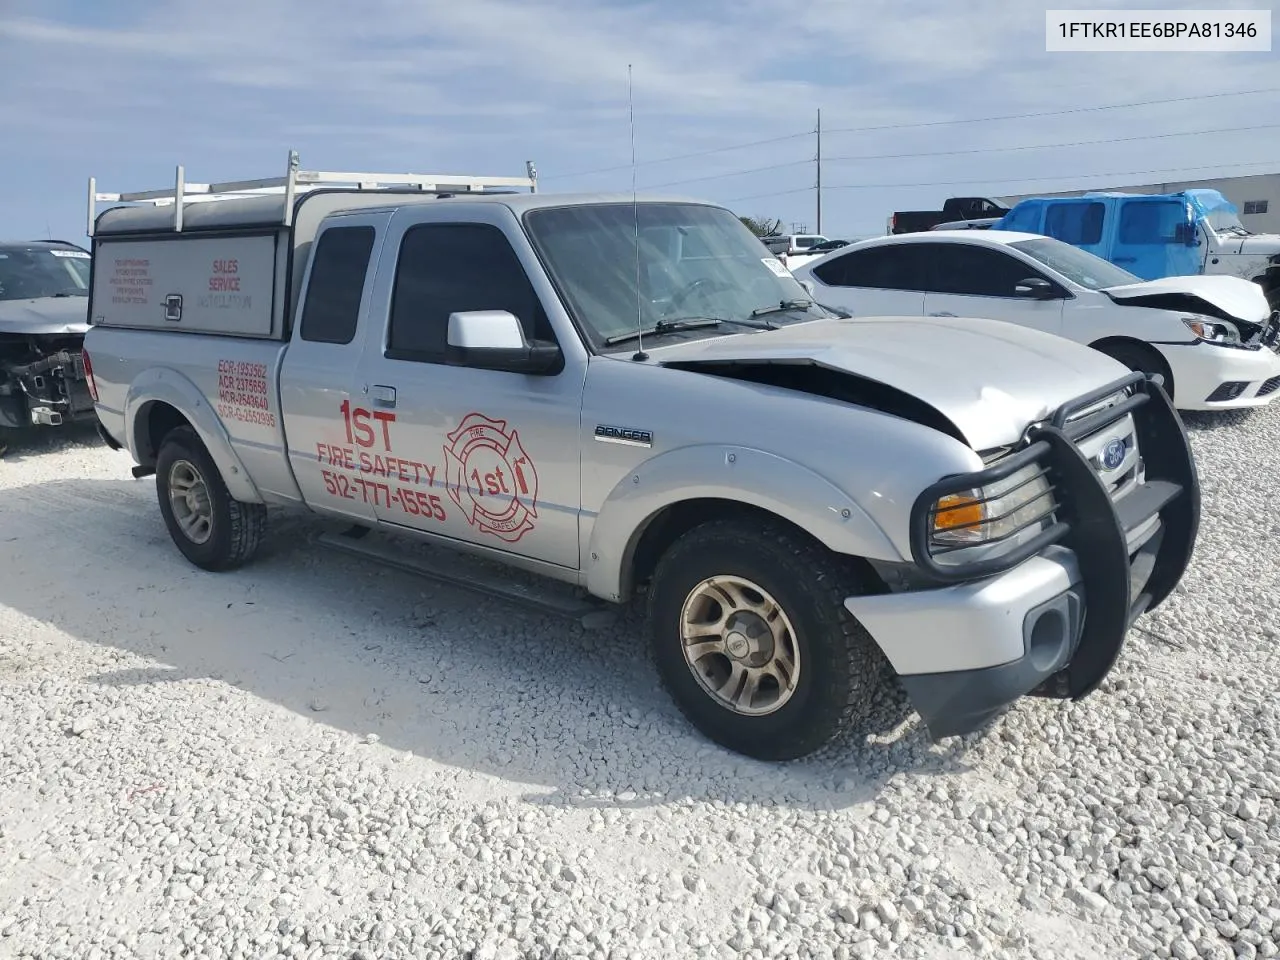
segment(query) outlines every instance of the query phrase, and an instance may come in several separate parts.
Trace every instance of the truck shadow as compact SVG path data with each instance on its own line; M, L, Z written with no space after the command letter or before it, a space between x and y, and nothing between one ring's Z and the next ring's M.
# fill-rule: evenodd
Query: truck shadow
M63 450L71 447L89 449L105 446L98 436L93 423L78 422L59 427L42 427L19 431L0 431L0 462L8 463L19 462Z
M836 809L873 800L889 776L964 770L966 746L983 736L932 746L895 686L877 704L876 729L884 732L864 743L842 745L821 758L774 765L747 760L707 742L685 722L660 686L647 655L645 630L634 608L608 629L591 630L330 552L313 542L324 526L305 516L273 515L268 544L254 564L233 573L212 574L190 567L171 544L156 508L151 481L64 480L6 490L0 506L0 526L25 559L0 580L0 603L55 625L78 640L127 651L153 663L84 678L114 687L170 685L212 677L355 738L375 733L386 747L534 787L528 800L561 805L649 805L694 797ZM39 549L21 551L22 542L39 543Z

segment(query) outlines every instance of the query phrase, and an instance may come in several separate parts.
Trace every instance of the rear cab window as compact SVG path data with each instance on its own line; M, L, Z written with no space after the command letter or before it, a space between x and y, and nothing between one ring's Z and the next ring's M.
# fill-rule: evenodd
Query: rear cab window
M317 243L312 258L312 265L299 331L302 341L346 345L354 339L359 317L359 311L376 232L371 225L332 227L324 231Z

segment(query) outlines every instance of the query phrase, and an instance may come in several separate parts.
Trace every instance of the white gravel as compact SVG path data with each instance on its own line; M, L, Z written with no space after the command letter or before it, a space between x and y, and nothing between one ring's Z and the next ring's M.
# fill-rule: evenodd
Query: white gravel
M1078 705L1026 700L985 735L932 747L898 701L885 703L886 734L826 760L770 767L711 748L683 723L657 685L636 622L590 633L313 549L314 523L276 523L267 553L249 569L217 576L192 569L171 546L155 505L153 482L130 479L128 458L88 441L46 441L0 461L0 957L255 957L683 958L688 957L1273 957L1280 953L1280 612L1280 407L1257 415L1195 418L1192 428L1206 495L1198 558L1180 593L1144 623L1102 691Z

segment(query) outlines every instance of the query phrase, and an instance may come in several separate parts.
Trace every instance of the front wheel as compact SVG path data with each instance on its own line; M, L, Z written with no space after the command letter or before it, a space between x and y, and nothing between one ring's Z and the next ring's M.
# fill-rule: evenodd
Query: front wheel
M161 511L173 542L187 559L197 566L210 571L230 570L243 564L253 556L261 541L266 521L266 505L238 501L231 497L215 464L197 435L190 427L179 427L170 432L161 443L156 463L156 486Z
M1147 374L1159 374L1163 379L1163 388L1172 401L1174 394L1174 384L1171 370L1161 354L1155 348L1136 343L1118 342L1104 344L1095 348L1126 366L1132 371Z
M865 724L874 704L874 693L884 673L885 661L874 641L842 604L847 596L861 591L852 570L826 550L779 525L712 520L678 538L658 563L650 593L649 614L655 663L661 679L686 718L705 735L729 749L762 760L790 760L811 754Z

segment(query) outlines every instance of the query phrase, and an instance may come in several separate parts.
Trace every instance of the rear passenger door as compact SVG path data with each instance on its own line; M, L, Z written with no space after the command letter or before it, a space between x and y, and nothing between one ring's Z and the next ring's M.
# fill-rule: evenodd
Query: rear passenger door
M1006 320L1054 334L1061 333L1064 300L1069 294L1059 284L1019 258L999 248L961 242L924 243L931 268L924 297L924 312L931 316L950 316ZM1052 299L1036 299L1018 294L1015 288L1025 279L1041 278L1051 285Z
M919 316L923 314L924 300L923 285L925 265L917 243L899 243L854 250L841 254L813 267L810 272L816 280L814 294L820 303L843 308L856 316Z
M374 519L373 503L363 496L357 481L360 450L350 430L351 390L363 344L362 318L366 316L380 240L390 216L386 214L363 214L335 218L317 234L304 281L302 304L285 357L280 379L281 403L289 462L306 503L368 523Z
M357 400L379 420L365 452L372 469L364 476L380 520L570 569L579 567L580 454L581 408L587 353L528 244L508 240L523 235L514 214L503 204L458 200L402 208L393 216L373 310L380 329L370 334L357 387ZM508 310L522 322L526 339L558 342L566 358L563 369L549 376L481 369L451 362L446 355L448 319L453 312Z

